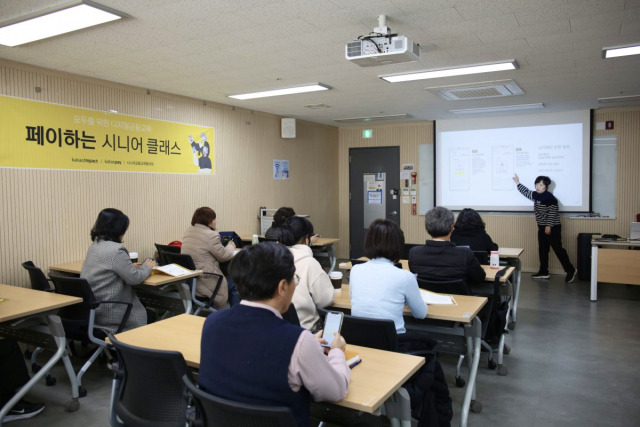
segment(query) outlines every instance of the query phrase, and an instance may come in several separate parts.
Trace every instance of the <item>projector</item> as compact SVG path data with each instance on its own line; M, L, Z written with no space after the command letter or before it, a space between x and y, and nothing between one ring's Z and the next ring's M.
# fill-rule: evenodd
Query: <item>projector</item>
M420 49L418 45L405 36L399 35L388 36L380 35L381 36L367 37L347 43L345 50L346 59L349 60L362 67L368 67L399 63L413 62L420 60Z

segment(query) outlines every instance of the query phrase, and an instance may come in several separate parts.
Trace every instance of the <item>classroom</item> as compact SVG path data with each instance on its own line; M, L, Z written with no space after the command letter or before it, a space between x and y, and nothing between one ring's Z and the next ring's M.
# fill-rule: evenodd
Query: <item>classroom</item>
M21 264L29 259L46 272L50 266L84 259L90 242L89 232L100 209L111 207L124 211L132 221L123 244L142 259L155 256L155 245L181 239L195 209L207 205L217 212L217 229L245 235L260 234L259 209L294 205L296 212L307 214L320 236L340 239L334 246L338 261L350 260L350 149L399 146L399 163L420 166L420 145L435 144L437 121L456 117L450 110L544 103L546 112L591 110L591 138L616 137L615 213L608 218L561 216L563 243L571 260L577 262L579 233L630 235L630 225L640 213L640 102L639 55L605 60L601 55L603 47L637 43L640 39L640 4L631 0L540 2L535 7L516 0L454 1L382 0L378 2L300 2L283 0L244 2L194 0L178 2L164 0L137 2L102 0L98 3L126 14L123 20L17 47L0 46L0 97L113 115L212 129L212 174L121 172L118 168L90 170L7 165L5 152L14 142L0 135L0 213L1 283L29 288L29 278ZM617 353L629 341L609 381L626 377L619 393L638 397L640 373L629 361L640 344L639 331L628 326L640 295L636 286L600 284L598 302L589 302L589 279L564 285L562 267L554 254L550 258L551 282L541 283L528 277L539 268L535 216L531 212L481 212L488 233L501 247L522 248L521 328L538 326L533 337L554 333L543 319L547 302L555 320L565 311L574 318L571 328L580 329L580 319L593 324L602 315L617 335L609 340L603 330L596 333L609 353ZM420 44L420 61L361 68L344 57L345 45L380 25L380 14L386 14L386 25ZM390 85L378 75L490 62L515 58L519 69ZM512 99L444 100L424 89L506 79L515 79L526 92ZM482 384L484 372L479 373L478 386L483 392L484 412L470 415L469 425L558 425L530 407L524 416L501 422L487 413L495 406L486 395L518 375L515 361L508 376ZM593 420L556 411L570 425L633 425L640 415L633 399L624 396L617 405L622 414ZM328 91L245 101L228 98L228 94L293 86L317 81L332 87ZM398 215L407 243L422 244L427 238L423 212L412 213L411 204L401 203ZM0 24L63 3L56 0L25 2L14 0L0 3ZM545 353L544 344L522 339L518 348L519 327L506 336L515 359L522 348ZM274 160L288 160L288 179L273 179ZM295 138L282 138L282 118L295 118ZM407 113L400 119L375 121L366 118ZM445 372L451 374L456 361L446 361ZM461 405L462 395L454 395L454 405ZM337 119L362 118L345 124ZM563 363L571 364L569 351ZM567 309L558 302L571 301ZM588 368L599 364L589 359ZM107 425L107 418L94 425Z

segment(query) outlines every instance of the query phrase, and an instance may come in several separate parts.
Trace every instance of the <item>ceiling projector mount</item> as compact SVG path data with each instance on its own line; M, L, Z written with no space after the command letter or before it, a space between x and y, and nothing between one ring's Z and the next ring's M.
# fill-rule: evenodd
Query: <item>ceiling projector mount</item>
M380 15L378 18L378 27L375 27L373 32L368 35L359 36L357 40L347 43L345 50L345 58L362 67L376 66L397 63L413 62L420 60L420 46L405 36L391 33L391 29L386 26L386 15Z

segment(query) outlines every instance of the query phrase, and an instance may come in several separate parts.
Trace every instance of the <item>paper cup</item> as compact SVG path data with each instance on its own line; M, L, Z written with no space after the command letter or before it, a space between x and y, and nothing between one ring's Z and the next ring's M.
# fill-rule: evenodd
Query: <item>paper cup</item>
M136 263L138 262L138 253L136 252L129 252L129 255L131 262Z
M334 288L334 289L338 290L341 289L343 276L342 272L338 272L334 271L329 274L330 279Z

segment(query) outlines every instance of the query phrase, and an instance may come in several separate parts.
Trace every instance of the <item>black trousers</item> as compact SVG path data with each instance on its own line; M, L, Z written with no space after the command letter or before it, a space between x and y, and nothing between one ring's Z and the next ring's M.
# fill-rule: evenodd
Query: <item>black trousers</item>
M17 389L21 387L28 382L30 378L27 369L22 353L18 344L14 339L0 339L0 407L4 406L14 395Z
M569 273L574 268L565 249L563 248L561 238L561 225L551 227L551 234L549 235L545 234L545 226L538 225L538 238L539 248L540 272L547 273L549 272L549 252L551 247L562 265L565 272Z

